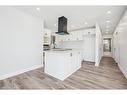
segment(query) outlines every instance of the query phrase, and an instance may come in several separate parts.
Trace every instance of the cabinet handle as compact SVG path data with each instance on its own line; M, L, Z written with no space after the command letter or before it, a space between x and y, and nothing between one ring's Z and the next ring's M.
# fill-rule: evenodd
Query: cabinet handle
M70 56L72 56L72 53L70 53Z

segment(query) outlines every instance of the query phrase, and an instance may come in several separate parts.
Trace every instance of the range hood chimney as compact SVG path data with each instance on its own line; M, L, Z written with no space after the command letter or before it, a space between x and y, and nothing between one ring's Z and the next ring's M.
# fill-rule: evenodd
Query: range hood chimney
M56 32L56 34L63 35L69 34L67 31L67 18L63 16L61 17L59 17L58 20L58 32Z

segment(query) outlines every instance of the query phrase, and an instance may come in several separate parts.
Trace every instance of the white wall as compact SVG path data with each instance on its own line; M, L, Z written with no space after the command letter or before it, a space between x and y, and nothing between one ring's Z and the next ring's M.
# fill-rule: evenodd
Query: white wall
M28 14L21 12L18 10L14 8L10 7L0 7L0 79L2 79L24 72L28 70L34 69L41 66L42 56L41 57L42 42L42 38L43 24L42 20L36 18Z
M118 31L117 28L113 35L113 57L117 63L120 63L120 59L119 54L120 53L119 48L119 40L120 42L119 38Z
M127 79L127 9L125 13L126 14L124 14L119 23L113 35L113 43L114 41L113 48L114 48L113 51L114 57L116 61L118 64L118 65L123 73L124 73L124 74Z
M94 38L96 38L95 45L95 66L99 66L99 64L103 54L103 39L101 30L97 22L96 24L96 31L95 29L96 33L96 37Z

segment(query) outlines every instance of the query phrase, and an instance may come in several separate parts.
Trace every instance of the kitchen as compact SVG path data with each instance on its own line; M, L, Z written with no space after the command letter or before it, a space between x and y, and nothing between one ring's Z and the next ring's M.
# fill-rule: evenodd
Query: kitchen
M63 16L58 18L58 32L57 32L53 34L52 33L50 29L45 29L43 42L44 41L43 45L44 49L44 54L43 52L44 59L43 57L44 61L43 63L44 68L44 72L52 76L61 80L63 80L65 79L75 72L82 67L81 66L83 60L87 61L91 61L94 65L95 59L95 36L96 32L95 30L95 26L87 29L78 30L69 32L68 34L67 29L67 18ZM83 48L82 49L80 48L78 49L73 47L72 43L70 49L69 46L63 46L66 45L66 42L77 42L82 45L78 46Z
M126 45L125 41L126 39L125 35L126 25L126 6L63 6L14 6L12 7L0 7L1 14L0 17L0 25L3 27L0 27L0 39L1 43L0 51L1 49L0 58L1 56L0 65L0 89L104 89L125 88L127 87L126 78L126 59L123 55L126 55L125 48L126 50ZM108 50L110 56L108 55L104 56L104 51L107 55L107 51L102 50L104 49ZM105 40L110 38L110 41Z

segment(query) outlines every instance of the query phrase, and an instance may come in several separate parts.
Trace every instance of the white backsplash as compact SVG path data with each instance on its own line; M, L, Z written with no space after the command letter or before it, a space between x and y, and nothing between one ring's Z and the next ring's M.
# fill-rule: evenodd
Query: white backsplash
M67 42L62 42L58 44L57 43L57 48L63 48L76 49L81 50L82 53L83 49L83 41L65 41ZM83 54L81 55L82 57L83 60Z

